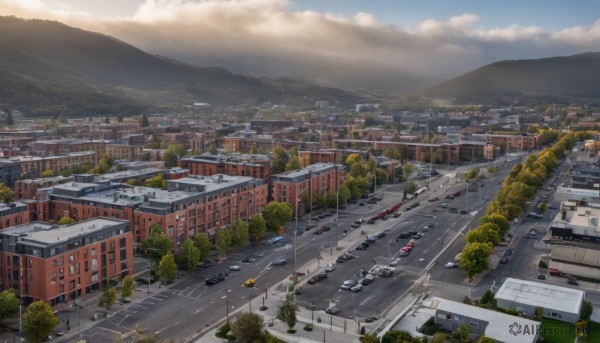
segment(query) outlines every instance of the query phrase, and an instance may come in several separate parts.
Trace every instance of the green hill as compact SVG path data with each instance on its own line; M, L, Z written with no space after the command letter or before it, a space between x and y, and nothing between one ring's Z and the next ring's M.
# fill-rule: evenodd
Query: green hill
M290 89L288 80L270 80L237 74L221 68L200 68L159 56L149 54L112 37L75 28L54 21L36 20L25 20L13 17L0 17L0 85L0 105L17 108L27 115L80 115L114 113L138 113L165 107L186 105L195 102L206 102L218 107L244 104L255 105L267 101L279 103L294 102L312 103L316 100L327 100L349 106L359 100L349 92L333 88L322 87L309 83L298 81Z
M600 53L586 53L564 57L557 57L529 60L502 61L485 66L442 83L423 92L429 96L455 98L461 101L487 101L504 97L533 97L551 99L600 99L600 83L596 81L600 71Z

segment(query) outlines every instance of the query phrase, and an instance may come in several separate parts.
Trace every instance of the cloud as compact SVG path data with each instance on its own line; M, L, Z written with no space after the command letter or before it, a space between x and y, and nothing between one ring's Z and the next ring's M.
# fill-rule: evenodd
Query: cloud
M536 58L593 51L600 45L600 20L589 27L579 26L556 31L549 31L539 27L510 26L483 30L477 26L480 22L478 15L467 13L451 17L446 21L426 20L411 29L380 23L373 14L361 12L349 18L338 15L308 11L294 11L287 0L146 0L131 17L108 20L94 19L93 15L66 8L51 8L40 0L0 0L0 13L30 18L55 19L71 25L111 35L151 53L163 55L201 66L221 66L240 72L246 72L273 77L290 76L314 80L338 86L394 86L419 88L423 79L449 78L498 60L509 59Z

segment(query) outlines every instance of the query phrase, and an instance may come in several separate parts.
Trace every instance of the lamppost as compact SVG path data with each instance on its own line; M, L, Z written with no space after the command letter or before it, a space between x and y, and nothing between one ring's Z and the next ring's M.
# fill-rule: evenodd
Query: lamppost
M469 188L469 180L465 181L467 182L466 196L465 211L469 210L468 209L468 204Z
M225 292L225 296L224 297L226 300L226 318L228 325L229 323L229 308L228 297L231 290L227 289L222 289L221 292Z

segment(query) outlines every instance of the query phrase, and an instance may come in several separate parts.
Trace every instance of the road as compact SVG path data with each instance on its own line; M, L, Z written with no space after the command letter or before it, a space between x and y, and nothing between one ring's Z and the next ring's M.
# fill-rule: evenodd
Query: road
M457 182L456 171L431 180L430 190L419 197L420 206L408 212L401 208L401 218L392 218L343 233L357 219L368 218L402 200L402 187L390 186L383 194L383 200L370 207L351 204L339 213L339 225L335 225L334 216L321 219L316 223L334 227L331 231L317 236L309 231L296 238L296 254L298 267L317 258L333 258L342 251L336 250L336 245L341 249L352 248L368 234L384 231L388 235L365 251L356 252L357 258L347 263L338 265L331 277L315 286L304 285L305 293L297 297L302 305L314 304L317 309L325 309L332 300L342 308L340 315L347 317L364 317L378 314L385 310L393 300L405 292L438 254L467 223L474 220L484 207L485 197L492 197L498 186L496 180L501 180L509 169L510 162L486 182L486 186L481 188L481 197L478 193L470 193L468 203L466 192L452 201L443 200L431 203L426 199L436 196L442 198L446 192L467 188L464 183ZM249 299L261 296L274 296L265 291L292 274L294 257L294 236L287 235L282 243L246 248L243 252L230 254L226 260L211 267L178 280L175 285L152 295L140 304L131 304L114 311L112 317L101 321L91 328L63 341L72 343L82 338L91 343L113 341L123 334L132 333L137 326L146 333L158 333L160 337L171 338L178 342L190 342L225 318L227 309L230 313L241 307L249 306ZM355 277L360 267L371 267L374 261L385 264L395 256L406 241L395 242L395 238L399 233L407 231L420 231L430 221L437 225L428 231L409 256L400 260L393 277L377 279L360 293L340 292L339 287L344 280ZM205 278L227 270L230 265L241 265L241 271L231 273L227 279L213 286L204 286ZM448 202L448 207L468 208L469 214L454 214L442 209L432 212L443 202ZM272 262L283 255L289 262L282 266L272 266ZM243 284L247 278L256 278L255 288L247 288ZM287 233L294 233L294 223L288 226ZM245 257L250 257L251 263L240 262ZM450 250L459 248L456 241ZM298 270L304 274L316 271ZM451 270L456 275L460 275L460 270ZM458 251L448 253L454 257ZM442 262L450 257L442 256ZM460 167L466 170L473 167Z

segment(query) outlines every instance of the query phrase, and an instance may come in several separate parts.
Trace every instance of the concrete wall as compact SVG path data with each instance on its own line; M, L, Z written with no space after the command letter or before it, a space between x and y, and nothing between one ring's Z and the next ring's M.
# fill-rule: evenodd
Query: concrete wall
M516 310L524 314L528 317L535 317L536 315L537 307L529 305L521 304L513 301L501 299L497 299L497 306L504 309L511 309ZM566 322L571 323L576 323L579 319L579 314L574 314L556 310L544 309L544 317L555 319Z

